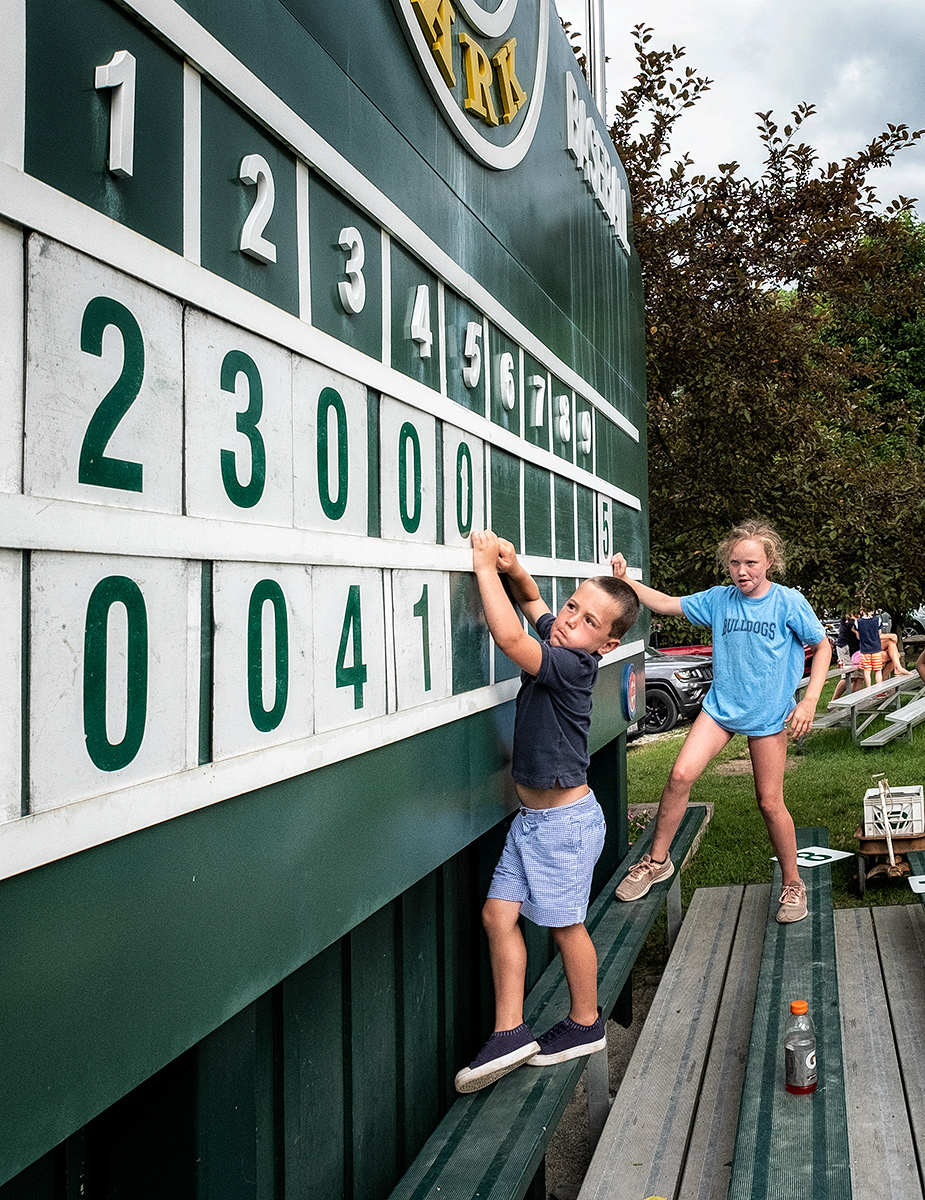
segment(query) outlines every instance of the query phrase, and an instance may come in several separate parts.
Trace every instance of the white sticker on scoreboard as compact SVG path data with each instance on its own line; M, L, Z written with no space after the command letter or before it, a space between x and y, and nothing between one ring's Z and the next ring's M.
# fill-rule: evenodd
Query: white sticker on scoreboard
M19 492L21 485L23 356L22 341L23 319L23 237L21 231L0 220L0 491Z
M213 758L221 759L265 746L310 736L313 722L313 680L311 571L303 566L279 564L216 563L213 575L214 663Z
M28 250L27 328L24 484L27 493L96 504L174 513L181 513L182 431L183 396L181 304L163 293L53 241L32 234Z
M0 822L17 819L21 814L21 693L23 625L22 616L22 556L19 552L0 550L0 611L5 616L0 625L0 677L5 682L0 692Z
M380 424L381 530L384 538L432 543L436 541L436 423L433 416L385 396L381 403Z
M315 731L321 732L359 723L385 714L387 708L385 618L382 572L370 569L315 567L312 572L313 609L316 614L313 639L315 670L314 679Z
M178 772L192 765L190 723L198 716L198 696L190 695L191 654L199 655L198 600L199 570L178 560L34 552L31 565L30 810L41 811L133 783ZM190 586L195 576L195 601Z
M187 511L192 515L274 525L293 525L292 354L274 343L196 310L186 315L186 483Z
M365 386L312 360L297 357L294 363L293 378L295 525L300 528L335 531L364 536L368 533L368 491L369 487L367 393Z

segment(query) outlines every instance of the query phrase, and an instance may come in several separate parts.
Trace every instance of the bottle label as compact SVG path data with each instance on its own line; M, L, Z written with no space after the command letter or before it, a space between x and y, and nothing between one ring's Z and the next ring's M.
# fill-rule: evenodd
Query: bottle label
M785 1047L785 1061L786 1083L788 1087L799 1088L809 1088L817 1083L815 1046L807 1052L804 1048L797 1048Z

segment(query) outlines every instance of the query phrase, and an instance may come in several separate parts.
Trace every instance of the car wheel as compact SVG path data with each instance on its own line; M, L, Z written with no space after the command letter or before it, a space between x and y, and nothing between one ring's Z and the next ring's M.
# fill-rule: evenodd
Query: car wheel
M678 720L679 712L678 706L672 695L667 691L660 689L646 689L646 709L643 724L643 733L650 734L666 732L675 726Z

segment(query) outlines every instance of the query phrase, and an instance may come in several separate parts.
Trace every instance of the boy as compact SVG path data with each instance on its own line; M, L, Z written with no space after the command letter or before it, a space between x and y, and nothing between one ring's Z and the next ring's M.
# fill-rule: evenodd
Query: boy
M473 563L487 624L496 644L522 671L513 742L512 773L521 807L512 824L483 909L495 992L495 1031L472 1063L456 1075L458 1092L478 1091L527 1061L538 1067L592 1053L606 1046L604 1026L597 1004L597 957L584 923L593 869L603 846L605 826L602 812L586 781L592 691L601 657L614 649L638 616L639 604L631 587L610 577L584 581L554 618L510 544L488 531L472 535ZM570 993L570 1014L537 1040L522 1019L527 951L518 921L520 915L551 929L562 958ZM513 600L539 635L539 642L527 633L502 584L499 572L507 575Z

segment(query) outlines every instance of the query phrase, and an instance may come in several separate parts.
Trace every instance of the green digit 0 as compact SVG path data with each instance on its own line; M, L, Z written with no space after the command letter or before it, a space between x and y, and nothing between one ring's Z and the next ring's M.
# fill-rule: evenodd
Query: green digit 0
M420 440L416 428L409 422L404 422L401 427L398 442L398 474L399 508L402 525L408 533L415 533L420 525L422 509L422 466ZM410 445L413 462L412 468L413 502L411 510L408 509L408 451Z
M145 368L145 353L143 337L136 319L126 307L110 297L98 296L91 300L84 311L81 327L80 346L82 351L98 356L102 355L103 334L110 325L119 330L123 344L123 362L120 376L95 410L88 424L80 450L78 469L78 482L142 493L143 487L143 467L141 463L109 457L105 454L106 447L116 428L140 392Z
M345 513L348 496L348 436L347 417L343 399L335 389L327 387L322 390L318 400L316 441L317 455L317 470L319 498L324 515L332 520L339 520ZM337 467L338 471L336 499L331 496L329 471L328 420L331 410L335 413L337 424Z
M473 516L473 467L470 447L464 442L460 442L457 454L457 525L460 536L466 537L470 534Z
M354 707L357 711L364 706L363 689L367 679L367 667L363 661L362 648L361 601L359 585L350 585L335 670L336 687L354 687ZM352 655L352 666L346 663L348 643L350 643Z
M84 642L83 715L85 736L88 753L94 764L102 771L116 771L129 764L139 752L145 731L148 684L148 628L145 602L138 585L125 576L109 576L100 581L91 594L87 607ZM106 718L107 700L108 618L111 607L117 603L124 604L127 616L127 678L125 731L121 741L115 744L109 741Z
M425 691L431 690L431 673L429 627L429 616L428 585L424 583L421 597L413 607L413 615L422 619L422 639L424 686Z
M282 720L287 706L289 677L289 646L287 606L281 587L275 580L263 579L257 583L251 594L248 613L247 638L247 669L249 710L254 726L262 732L268 732L278 727ZM274 609L275 629L275 695L273 707L268 711L263 703L263 634L262 623L263 607L268 601Z
M243 374L247 380L249 397L247 409L236 414L236 429L249 440L251 459L250 478L248 484L241 484L238 478L236 466L237 453L225 449L221 450L221 472L226 494L235 505L242 508L253 508L263 495L266 478L266 456L264 440L257 427L263 411L263 391L259 370L250 356L239 350L232 350L226 354L221 366L221 389L234 394L238 375Z

